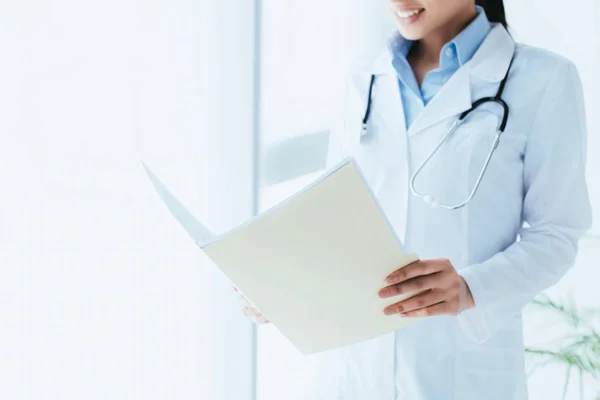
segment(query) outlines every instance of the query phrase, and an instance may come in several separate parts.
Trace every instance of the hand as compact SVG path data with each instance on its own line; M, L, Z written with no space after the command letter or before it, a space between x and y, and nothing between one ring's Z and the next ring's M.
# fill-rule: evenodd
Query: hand
M269 322L259 310L244 296L240 294L239 300L242 306L243 314L251 318L255 323L259 324L268 324ZM239 293L238 289L234 287L234 290Z
M449 260L443 259L417 261L394 272L386 278L385 282L388 286L379 291L380 298L390 298L398 295L417 292L416 296L386 307L383 312L387 315L393 315L397 314L408 317L421 317L439 315L457 315L467 309L475 307L475 303L467 284L462 277L458 274Z

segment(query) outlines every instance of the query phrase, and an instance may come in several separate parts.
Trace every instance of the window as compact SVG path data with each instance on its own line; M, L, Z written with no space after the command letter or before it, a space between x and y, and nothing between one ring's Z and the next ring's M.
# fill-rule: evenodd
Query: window
M144 159L170 188L215 230L228 228L251 216L253 208L253 75L253 68L237 69L237 63L253 65L254 23L252 2L240 1L232 15L230 2L173 0L84 2L7 0L3 5L0 51L10 62L0 64L0 102L3 112L0 121L0 263L2 270L0 297L3 313L0 323L0 399L105 399L252 400L254 389L253 325L241 314L236 295L166 210L144 174L140 161ZM238 112L235 119L230 118L231 108L250 112ZM222 46L236 51L221 52Z

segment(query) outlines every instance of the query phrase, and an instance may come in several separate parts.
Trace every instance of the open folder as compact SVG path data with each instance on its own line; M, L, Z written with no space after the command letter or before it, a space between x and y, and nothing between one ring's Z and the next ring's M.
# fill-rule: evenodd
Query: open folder
M378 291L385 286L384 279L394 271L416 260L417 256L404 254L402 245L368 186L360 170L353 159L347 159L341 164L307 187L278 205L228 232L216 236L201 224L171 193L149 168L144 164L147 173L159 195L170 211L204 252L231 281L300 352L306 355L357 343L389 333L413 323L419 319L384 315L383 308L411 296L411 294L386 300L378 298Z

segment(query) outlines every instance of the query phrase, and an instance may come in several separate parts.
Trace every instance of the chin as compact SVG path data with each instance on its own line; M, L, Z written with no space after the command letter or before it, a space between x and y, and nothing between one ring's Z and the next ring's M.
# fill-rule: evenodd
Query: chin
M408 29L404 26L398 26L397 28L399 32L402 37L408 40L415 41L421 40L425 36L425 32L421 29Z

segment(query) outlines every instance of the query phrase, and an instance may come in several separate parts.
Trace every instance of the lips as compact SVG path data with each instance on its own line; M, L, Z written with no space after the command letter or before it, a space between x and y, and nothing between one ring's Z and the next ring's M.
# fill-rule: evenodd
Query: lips
M419 14L425 10L424 8L416 8L414 9L410 9L398 10L396 11L396 15L400 18L409 18L415 15Z
M395 15L398 21L403 25L408 25L413 23L420 19L426 9L422 8L413 8L409 9L405 8L401 9L395 10Z

